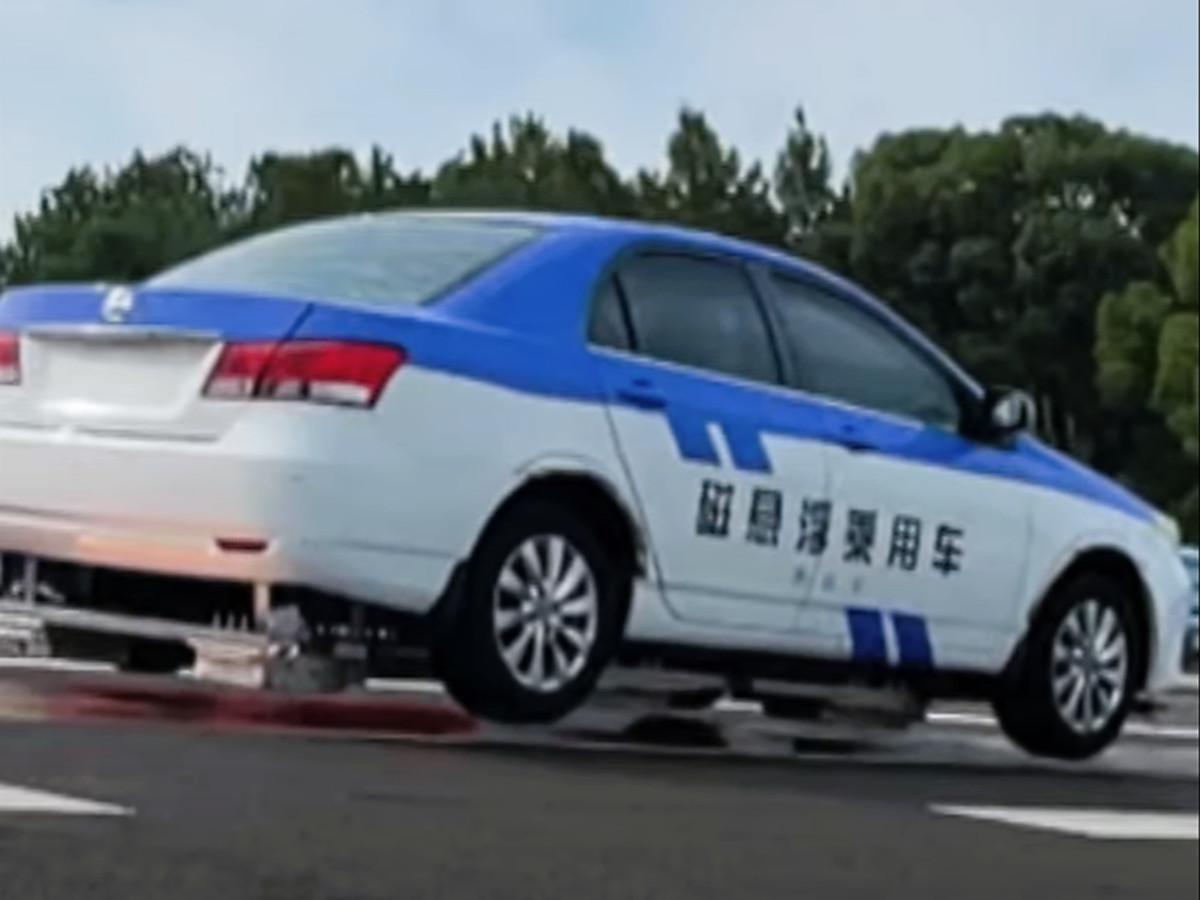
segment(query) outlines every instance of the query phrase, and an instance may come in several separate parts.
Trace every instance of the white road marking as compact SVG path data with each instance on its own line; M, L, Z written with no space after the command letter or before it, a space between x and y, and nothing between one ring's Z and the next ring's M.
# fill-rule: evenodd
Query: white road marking
M1132 721L1125 724L1124 735L1194 742L1200 741L1200 728L1193 726L1172 726ZM999 725L994 717L986 714L945 711L935 711L927 714L926 721L932 724L940 724L994 729Z
M1185 841L1200 841L1200 817L1195 813L1132 812L1103 810L966 806L931 806L932 811L938 814L1004 824L1012 826L1102 840Z
M763 714L763 709L762 704L757 701L733 698L721 698L714 706L714 711L721 712L739 713L759 715Z
M45 814L95 816L126 816L133 815L133 811L124 807L81 799L0 783L0 815L12 813L27 814Z
M440 682L425 680L387 679L368 679L366 686L368 690L384 692L395 692L421 694L443 695L446 691Z

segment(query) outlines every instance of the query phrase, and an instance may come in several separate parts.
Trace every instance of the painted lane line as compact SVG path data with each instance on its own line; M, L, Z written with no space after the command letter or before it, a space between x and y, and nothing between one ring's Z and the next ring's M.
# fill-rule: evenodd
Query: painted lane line
M440 682L428 680L384 679L368 679L365 686L368 690L384 692L394 692L441 695L445 694L445 688Z
M713 707L714 711L719 712L739 713L757 715L763 715L763 709L762 704L756 701L732 698L722 698Z
M36 814L98 816L133 816L133 810L120 806L81 799L0 783L0 814Z
M1193 742L1200 741L1200 728L1193 726L1177 726L1150 724L1139 722L1127 722L1123 735ZM926 717L926 721L931 724L937 724L994 729L999 725L993 716L977 713L947 712L931 712Z
M930 810L937 814L1100 840L1185 841L1200 841L1200 817L1195 813L1138 812L1105 810L934 805Z

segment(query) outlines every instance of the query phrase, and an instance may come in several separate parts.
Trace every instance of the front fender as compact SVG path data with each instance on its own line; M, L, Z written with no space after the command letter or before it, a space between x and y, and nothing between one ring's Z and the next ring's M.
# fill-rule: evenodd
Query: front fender
M1188 597L1192 594L1186 570L1177 552L1151 525L1127 528L1095 528L1075 536L1068 544L1057 549L1048 565L1039 566L1040 575L1029 593L1018 632L1019 636L1009 657L1015 657L1019 652L1029 628L1056 584L1082 560L1094 555L1098 560L1119 558L1128 564L1139 581L1145 604L1143 610L1148 631L1147 687L1151 690L1173 681L1182 665L1182 651L1186 633Z
M1021 622L1022 630L1033 622L1053 587L1086 555L1100 553L1113 553L1126 559L1132 566L1145 587L1146 579L1136 553L1132 553L1125 538L1112 530L1096 529L1076 536L1065 546L1059 547L1046 564L1031 568L1032 577L1021 612Z

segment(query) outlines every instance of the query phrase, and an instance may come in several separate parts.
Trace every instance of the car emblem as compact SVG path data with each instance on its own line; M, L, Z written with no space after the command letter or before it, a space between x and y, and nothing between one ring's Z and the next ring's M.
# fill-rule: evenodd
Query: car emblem
M110 324L124 323L134 308L134 296L132 291L125 287L117 287L112 289L106 294L101 307L101 314L104 321Z

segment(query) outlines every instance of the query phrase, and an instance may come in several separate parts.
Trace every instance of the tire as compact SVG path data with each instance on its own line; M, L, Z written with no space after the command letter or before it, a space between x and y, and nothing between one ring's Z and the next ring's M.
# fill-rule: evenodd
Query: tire
M602 671L615 654L622 635L631 585L631 572L625 571L588 524L570 508L550 500L529 498L505 510L487 529L469 561L463 588L434 646L435 670L450 694L468 713L503 724L548 724L559 720L581 705L594 689ZM536 552L543 570L549 570L552 545L562 552L560 586L575 587L556 602L553 590L543 589L537 598L536 579L522 555ZM533 666L539 639L542 643L542 678ZM507 661L502 648L508 648L513 662Z
M1137 598L1119 581L1086 572L1057 587L1035 620L1023 646L1006 675L993 705L1002 729L1012 742L1032 755L1068 761L1083 761L1099 755L1118 738L1136 700L1136 684L1146 656L1146 637L1136 612ZM1079 704L1069 703L1076 687L1082 686ZM1099 634L1099 653L1094 649Z

